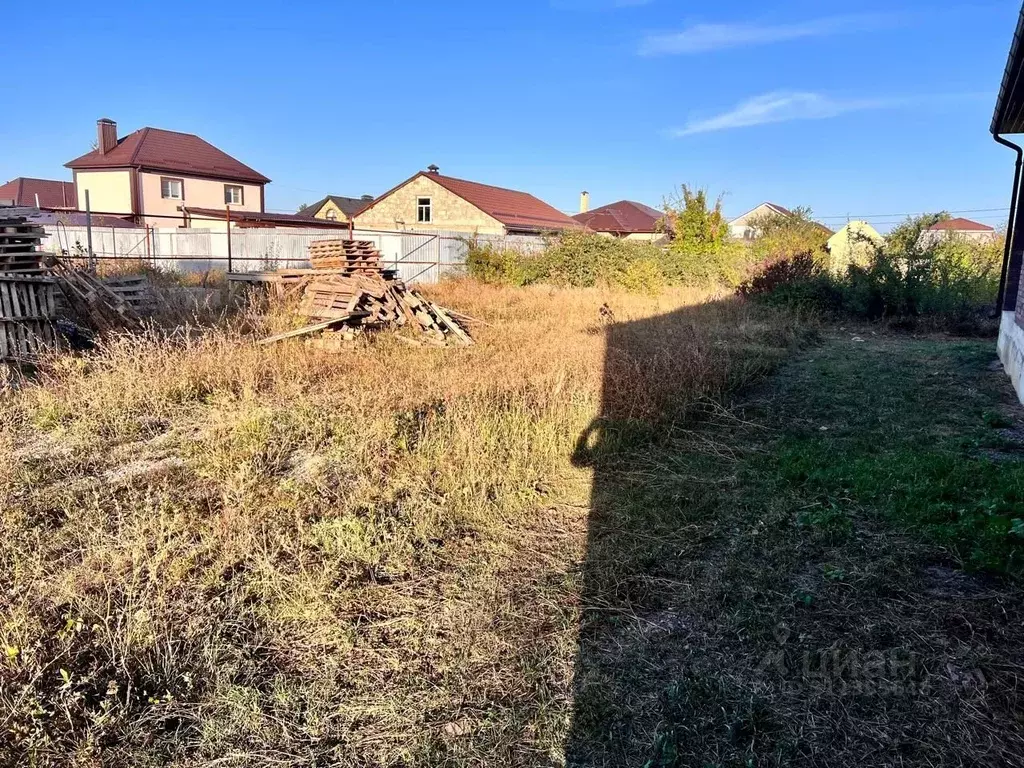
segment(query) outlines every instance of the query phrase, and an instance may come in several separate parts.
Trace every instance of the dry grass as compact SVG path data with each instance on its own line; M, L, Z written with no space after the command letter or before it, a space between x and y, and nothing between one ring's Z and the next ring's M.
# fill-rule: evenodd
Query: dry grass
M572 706L572 682L591 472L572 462L577 440L599 418L646 423L677 418L692 404L715 400L769 370L805 335L786 316L693 292L674 291L652 298L594 290L501 289L462 281L435 288L436 299L478 319L475 347L464 349L412 349L382 335L330 356L300 342L256 348L238 330L113 339L93 355L55 359L0 400L0 641L0 763L50 765L553 765L561 762ZM623 334L609 334L598 308L609 304Z

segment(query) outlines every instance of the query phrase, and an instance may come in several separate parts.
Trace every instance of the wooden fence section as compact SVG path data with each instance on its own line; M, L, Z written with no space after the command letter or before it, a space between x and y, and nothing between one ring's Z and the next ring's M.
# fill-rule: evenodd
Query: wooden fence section
M16 275L12 273L0 274L0 360L19 360L33 357L56 345L57 339L52 323L56 310L56 283L52 278Z

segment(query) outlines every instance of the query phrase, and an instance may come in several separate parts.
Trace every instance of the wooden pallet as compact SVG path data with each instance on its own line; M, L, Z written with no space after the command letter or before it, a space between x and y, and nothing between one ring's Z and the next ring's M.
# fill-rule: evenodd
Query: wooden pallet
M19 360L30 359L57 345L58 339L52 324L56 312L55 293L56 285L53 279L41 277L5 274L0 276L0 360Z
M40 243L45 234L43 228L31 223L22 217L4 219L0 212L0 273L9 274L42 275L47 273L42 261L46 254L40 250Z
M156 301L149 278L145 276L121 276L104 278L100 281L111 291L140 314L147 314L152 312L155 308Z
M379 273L380 254L372 241L340 240L313 241L308 247L310 263L317 269L342 269L354 273Z

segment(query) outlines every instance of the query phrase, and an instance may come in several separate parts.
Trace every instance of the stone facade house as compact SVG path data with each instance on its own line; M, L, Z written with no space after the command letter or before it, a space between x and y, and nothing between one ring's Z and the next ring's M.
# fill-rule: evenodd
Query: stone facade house
M334 222L348 222L357 213L375 199L370 195L364 195L358 198L329 195L307 206L300 211L299 215L310 218Z
M528 193L442 175L436 165L421 171L371 202L353 217L355 228L373 230L436 230L462 232L469 234L534 234L582 227L573 219Z
M200 208L256 213L265 211L264 187L271 180L196 135L145 127L118 139L116 122L102 118L97 124L97 148L65 164L73 173L79 208L85 210L87 190L91 212L130 215L136 223L160 227L178 227L185 223L184 206Z

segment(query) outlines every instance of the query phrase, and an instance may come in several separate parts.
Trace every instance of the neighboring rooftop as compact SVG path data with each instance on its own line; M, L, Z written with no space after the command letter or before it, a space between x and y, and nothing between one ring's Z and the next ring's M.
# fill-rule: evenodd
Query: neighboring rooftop
M328 195L316 202L305 207L298 215L311 218L329 201L333 202L346 216L350 218L365 207L375 199L370 195L365 195L359 198L348 197L332 195Z
M931 231L951 231L974 232L989 232L994 231L993 227L961 217L957 217L937 222L928 228Z
M77 197L74 183L65 181L19 177L0 186L0 201L13 201L14 205L36 207L38 198L38 208L48 208L73 210L77 209Z
M366 205L360 212L367 210L402 187L418 178L425 176L478 208L500 222L510 231L538 232L580 228L578 222L548 204L528 193L442 175L435 170L426 170L416 174Z
M271 180L196 135L149 127L142 128L119 139L116 135L116 124L106 119L98 121L98 148L67 163L66 167L76 170L89 170L129 168L167 172L260 184L266 184Z
M328 220L316 220L315 224L311 221L310 217L299 214L273 213L237 210L231 210L230 215L230 221L241 227L311 227L331 229L348 229L348 222L336 222ZM224 209L201 208L188 206L184 208L186 214L204 219L227 220L228 212Z
M598 232L635 233L652 233L657 231L657 224L665 215L660 211L637 201L621 200L592 210L576 214L572 218L582 225Z
M788 217L793 215L792 211L782 206L771 202L765 201L752 209L730 221L731 224L739 222L757 211L763 207L776 214Z

